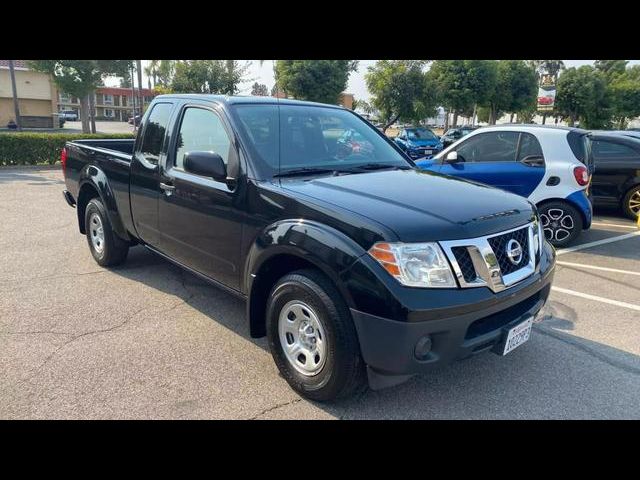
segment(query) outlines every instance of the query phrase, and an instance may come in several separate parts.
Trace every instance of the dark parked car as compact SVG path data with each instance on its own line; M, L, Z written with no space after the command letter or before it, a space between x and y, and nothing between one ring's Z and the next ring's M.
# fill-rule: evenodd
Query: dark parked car
M138 244L246 301L250 336L267 337L272 356L283 377L298 393L314 400L328 400L351 394L369 383L374 389L392 385L444 364L490 350L503 356L529 339L532 322L548 298L554 270L554 250L544 238L537 209L524 198L497 189L430 172L420 172L391 140L351 111L334 106L265 97L229 97L209 95L163 95L155 98L144 116L136 140L80 140L67 143L61 154L68 204L76 207L78 225L97 264L107 267L124 262L131 246ZM372 147L344 156L338 155L339 132L352 131Z
M128 118L128 123L131 125L139 126L140 122L141 122L142 116L138 114L138 115L133 116Z
M619 206L628 217L636 219L640 212L640 139L634 138L630 136L616 133L593 133L592 138L592 151L595 164L595 171L592 178L592 194L595 205L610 206Z
M459 127L451 128L440 137L440 141L442 142L444 148L448 147L448 146L457 141L469 133L475 130L480 127L468 126Z
M443 146L438 137L429 129L422 127L414 127L412 128L406 128L402 129L394 140L399 147L412 159L425 158L430 158L441 151Z

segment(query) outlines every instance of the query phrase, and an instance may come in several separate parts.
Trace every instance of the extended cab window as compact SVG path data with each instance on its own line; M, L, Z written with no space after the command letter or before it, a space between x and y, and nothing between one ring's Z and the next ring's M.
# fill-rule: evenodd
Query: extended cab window
M176 145L176 149L175 164L176 168L183 169L185 153L196 151L212 151L220 155L226 164L228 164L231 142L219 116L210 110L196 107L189 107L184 110Z
M153 107L144 127L141 149L141 154L149 163L156 164L158 163L164 140L167 126L169 120L173 105L169 103L156 103Z
M519 132L490 132L479 134L469 138L463 143L456 148L458 158L466 162L492 162L515 161L518 144Z

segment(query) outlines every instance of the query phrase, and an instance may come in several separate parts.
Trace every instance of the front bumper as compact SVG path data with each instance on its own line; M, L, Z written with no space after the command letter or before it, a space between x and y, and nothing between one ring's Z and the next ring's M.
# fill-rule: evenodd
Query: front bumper
M492 293L488 288L451 291L442 289L439 293L446 299L438 307L430 309L425 305L407 314L415 321L400 321L350 309L358 333L363 359L368 366L370 381L372 388L385 386L385 376L391 384L399 383L392 378L403 380L414 374L423 373L458 360L491 350L503 340L504 328L518 323L529 316L537 316L549 297L554 271L554 250L546 243L539 267L533 275L519 284L497 294ZM416 354L416 346L427 335L431 343L431 350L420 359ZM482 289L483 300L473 303L461 301L460 294L478 295ZM420 289L412 289L414 295L421 296Z

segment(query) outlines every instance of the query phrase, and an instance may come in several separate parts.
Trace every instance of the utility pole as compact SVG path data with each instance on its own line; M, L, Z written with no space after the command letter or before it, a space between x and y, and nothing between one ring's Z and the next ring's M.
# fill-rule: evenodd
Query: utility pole
M142 71L141 60L136 60L137 71L138 83L139 95L139 99L140 115L144 114L143 113L143 107L144 105L142 89ZM135 119L134 122L135 124Z
M14 64L14 60L9 60L9 64L10 74L12 86L13 100L14 106L15 122L17 126L17 130L21 130L21 126L19 106L18 99L16 83L15 78Z
M134 70L133 63L131 63L130 71L131 89L132 112L133 122L133 129L134 133L137 129L137 128L135 120L136 112L136 102L134 82Z

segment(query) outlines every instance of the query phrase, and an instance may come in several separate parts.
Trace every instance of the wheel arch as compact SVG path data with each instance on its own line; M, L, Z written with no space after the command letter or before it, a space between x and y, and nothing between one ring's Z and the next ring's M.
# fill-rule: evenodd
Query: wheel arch
M345 235L326 225L304 220L284 220L271 225L262 232L250 248L245 267L244 289L247 294L247 316L249 320L250 334L254 339L266 335L265 312L269 294L274 284L283 276L293 271L306 268L311 268L321 272L333 283L348 306L352 307L355 303L348 289L341 280L342 274L366 251Z
M87 165L82 171L79 178L79 185L80 185L77 202L77 213L80 233L85 234L84 218L87 205L92 198L99 198L105 207L110 222L114 233L124 241L132 241L122 223L114 195L105 172L93 165Z

